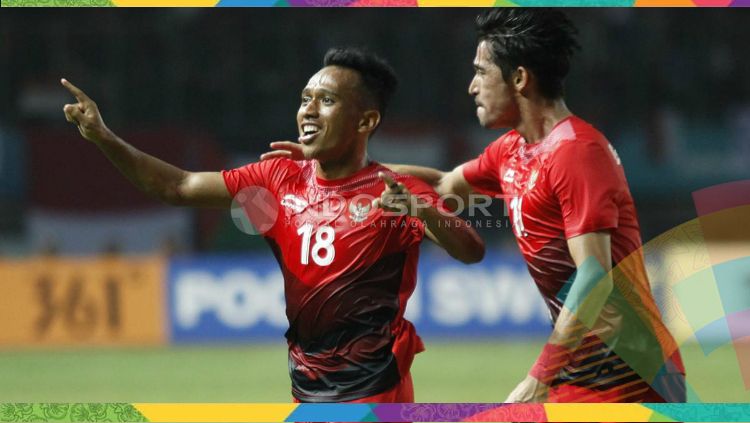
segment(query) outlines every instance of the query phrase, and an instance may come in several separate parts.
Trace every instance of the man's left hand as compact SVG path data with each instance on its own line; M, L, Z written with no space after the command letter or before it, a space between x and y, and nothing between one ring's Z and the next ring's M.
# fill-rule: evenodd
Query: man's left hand
M373 201L374 208L381 208L387 211L417 217L421 208L415 208L417 200L404 185L403 183L399 183L394 180L388 175L383 172L379 172L378 177L385 183L385 188L380 197Z

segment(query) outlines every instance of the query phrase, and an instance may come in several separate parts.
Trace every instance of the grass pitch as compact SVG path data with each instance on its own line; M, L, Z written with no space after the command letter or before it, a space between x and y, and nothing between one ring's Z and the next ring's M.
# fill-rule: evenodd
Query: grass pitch
M0 351L0 402L287 402L291 401L285 345L280 343L267 345L206 347L201 346L152 348ZM412 370L417 402L502 402L515 385L525 374L539 352L542 341L474 342L442 342L426 339L427 351L416 357ZM688 382L702 402L750 402L750 395L745 388L736 353L730 345L723 347L706 356L696 344L682 348L688 372Z

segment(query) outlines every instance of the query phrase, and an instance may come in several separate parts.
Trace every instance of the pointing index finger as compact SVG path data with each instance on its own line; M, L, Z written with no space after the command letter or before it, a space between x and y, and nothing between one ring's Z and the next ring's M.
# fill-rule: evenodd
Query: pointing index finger
M389 188L394 190L398 189L398 185L390 176L383 172L379 172L378 175L385 183Z
M64 78L61 79L61 83L79 102L83 102L90 101L90 98L81 90Z

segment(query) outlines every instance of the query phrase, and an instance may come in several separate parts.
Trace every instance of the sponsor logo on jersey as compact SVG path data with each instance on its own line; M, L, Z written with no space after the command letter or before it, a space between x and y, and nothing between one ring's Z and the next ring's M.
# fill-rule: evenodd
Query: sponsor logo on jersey
M308 202L304 200L293 194L288 194L283 197L281 201L281 205L288 208L292 210L296 213L299 213L309 206Z

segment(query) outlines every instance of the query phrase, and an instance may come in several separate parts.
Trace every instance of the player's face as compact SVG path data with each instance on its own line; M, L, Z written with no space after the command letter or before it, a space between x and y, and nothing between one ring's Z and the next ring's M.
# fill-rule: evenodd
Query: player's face
M501 68L493 62L489 43L485 41L480 41L473 64L475 70L475 74L469 86L469 94L473 96L477 107L476 111L479 122L484 128L493 129L516 126L519 118L518 106L515 97L515 88L504 80Z
M360 77L356 71L346 68L328 65L311 77L301 94L301 102L297 114L297 121L299 133L299 140L305 151L305 157L321 160L335 160L340 159L350 152L357 141L358 125L362 116L361 112Z

